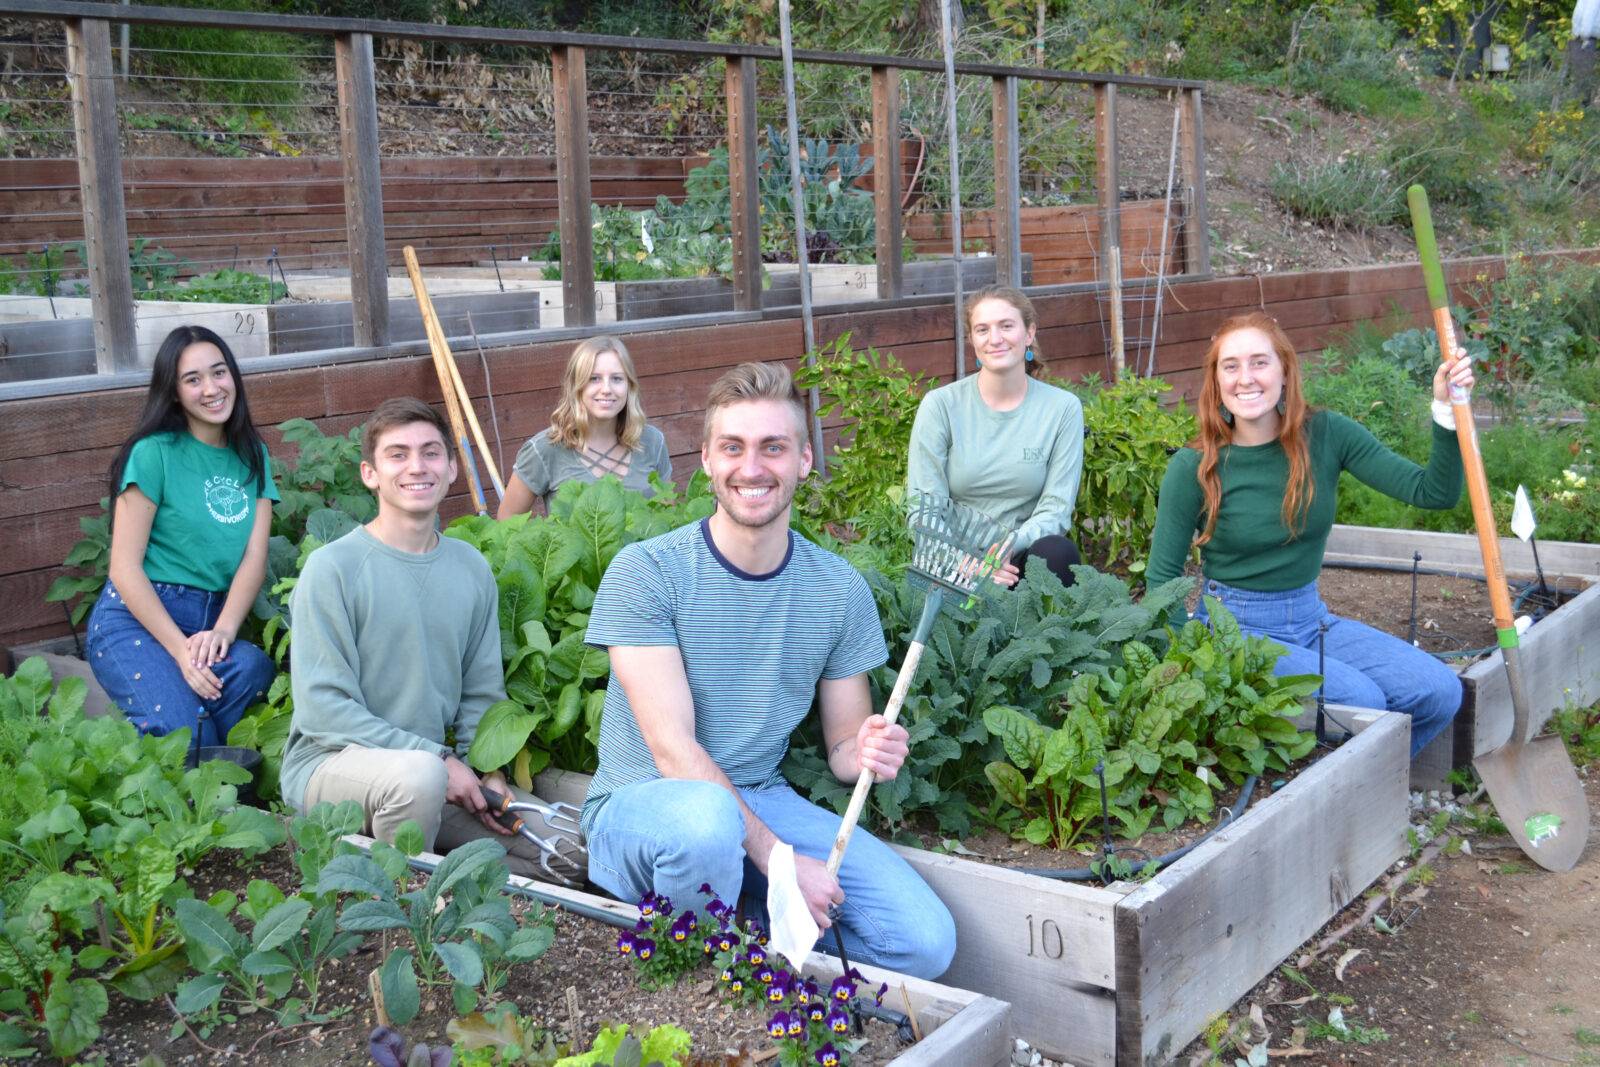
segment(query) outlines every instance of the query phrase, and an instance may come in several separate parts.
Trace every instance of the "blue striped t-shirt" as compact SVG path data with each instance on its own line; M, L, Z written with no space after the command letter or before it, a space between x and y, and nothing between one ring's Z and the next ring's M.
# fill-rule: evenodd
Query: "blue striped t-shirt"
M776 784L792 731L810 710L819 680L849 677L883 664L888 657L879 618L866 582L848 563L791 532L789 552L783 564L771 574L753 575L737 570L713 545L707 520L623 548L608 567L593 605L585 641L597 647L678 645L695 705L695 738L736 786L760 788ZM586 829L612 790L660 775L614 671L608 682L599 742L599 765L582 812Z

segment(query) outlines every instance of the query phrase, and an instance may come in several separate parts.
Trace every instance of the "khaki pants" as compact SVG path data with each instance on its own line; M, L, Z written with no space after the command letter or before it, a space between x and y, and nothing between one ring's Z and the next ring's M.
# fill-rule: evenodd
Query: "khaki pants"
M305 790L304 805L307 809L322 801L356 800L366 813L364 833L392 844L398 827L409 819L421 828L427 850L443 854L469 841L490 836L507 848L506 862L513 874L538 880L551 880L541 867L539 847L520 835L504 835L488 830L475 815L445 800L449 776L443 759L429 751L373 749L352 745L326 759L314 770ZM553 841L564 837L563 855L573 855L576 837L533 822L536 833ZM512 793L521 801L539 800L535 796L512 785Z

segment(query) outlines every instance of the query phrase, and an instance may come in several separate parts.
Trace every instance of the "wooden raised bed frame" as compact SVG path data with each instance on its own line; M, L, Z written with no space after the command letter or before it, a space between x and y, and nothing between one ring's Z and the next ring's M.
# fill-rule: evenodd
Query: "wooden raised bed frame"
M1146 883L1105 888L1050 879L914 849L899 848L954 914L958 933L957 955L939 982L1011 1002L1014 1032L1044 1053L1083 1067L1098 1064L1123 1067L1166 1062L1200 1033L1211 1016L1226 1009L1403 855L1406 847L1409 723L1407 717L1346 709L1362 732ZM535 790L547 799L580 800L588 777L557 771L540 777Z
M923 1039L890 1061L893 1067L1001 1067L1009 1062L1013 1039L1010 1005L993 998L863 964L853 964L872 988L886 982L891 992L902 994L886 1004L899 1011L908 1008ZM530 890L541 900L554 904L571 903L616 915L630 928L639 915L636 907L615 900L512 875L510 881L516 887ZM841 973L838 959L815 951L808 958L803 972L825 984ZM358 834L344 838L367 851L374 840ZM425 852L417 859L434 866L444 857Z

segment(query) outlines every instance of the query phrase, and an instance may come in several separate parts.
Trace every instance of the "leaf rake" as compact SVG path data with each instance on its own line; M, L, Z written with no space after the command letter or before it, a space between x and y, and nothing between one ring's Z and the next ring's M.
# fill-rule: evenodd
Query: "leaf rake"
M1015 534L985 514L943 496L915 490L909 496L909 528L914 539L913 558L905 574L913 584L928 590L918 625L883 714L891 725L897 720L935 620L951 594L960 599L961 611L973 606L980 584L1008 559ZM875 777L870 771L858 779L826 866L830 874L836 874Z

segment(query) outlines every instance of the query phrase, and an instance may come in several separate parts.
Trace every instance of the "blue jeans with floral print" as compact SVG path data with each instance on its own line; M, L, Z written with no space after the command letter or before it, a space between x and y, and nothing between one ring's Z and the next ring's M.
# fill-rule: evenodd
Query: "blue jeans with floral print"
M263 650L240 640L230 645L228 657L211 668L221 683L222 695L214 700L203 699L190 688L177 663L128 609L112 583L108 580L89 618L86 651L93 673L112 701L142 733L161 736L185 727L190 728L192 743L200 747L226 744L226 735L252 705L263 701L277 671ZM225 601L225 594L170 583L152 583L168 614L186 636L213 627Z

